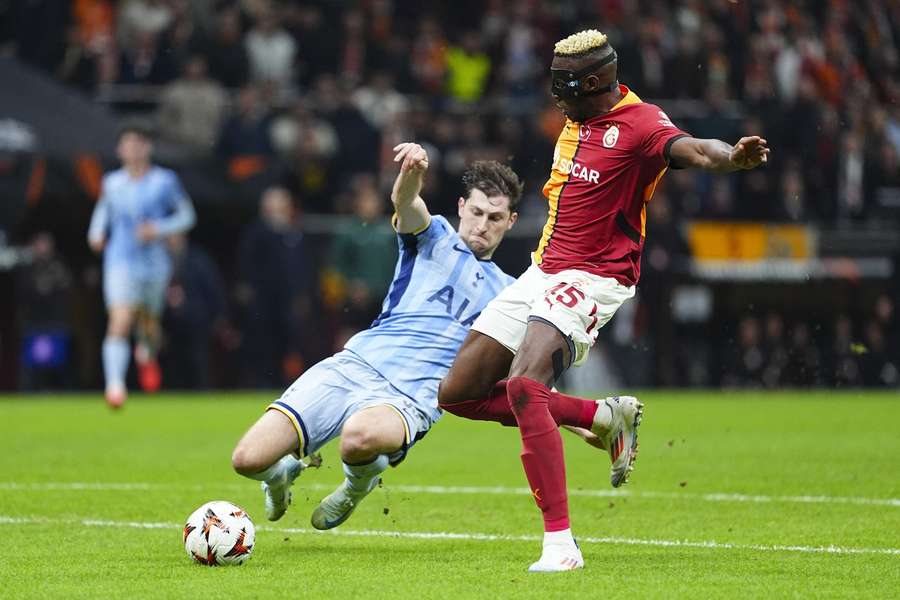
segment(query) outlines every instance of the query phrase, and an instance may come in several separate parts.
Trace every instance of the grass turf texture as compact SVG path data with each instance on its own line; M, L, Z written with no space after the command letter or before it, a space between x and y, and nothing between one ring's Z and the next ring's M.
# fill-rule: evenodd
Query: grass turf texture
M646 407L638 466L624 496L608 494L608 458L565 432L571 512L587 563L584 571L547 575L524 572L540 552L540 516L525 488L516 430L446 416L398 469L385 472L385 481L338 531L431 532L532 536L536 539L429 539L375 535L311 533L307 520L314 506L342 477L335 443L325 449L322 469L305 471L294 487L294 504L281 522L268 526L257 484L232 474L229 463L232 446L269 400L267 395L165 395L150 399L134 395L121 413L109 412L99 397L0 397L0 528L5 550L0 561L0 598L218 597L519 598L591 597L625 593L639 597L726 597L893 596L900 587L900 554L805 552L771 547L900 548L900 504L789 500L785 496L900 498L900 403L895 395L863 393L652 393L642 394ZM211 499L228 499L246 508L259 528L254 556L242 567L212 569L193 564L182 549L180 525L193 509ZM501 486L515 490L420 490L411 486ZM716 542L714 547L667 546L645 540ZM755 501L707 498L710 493L763 495ZM130 484L111 489L60 485L74 482Z

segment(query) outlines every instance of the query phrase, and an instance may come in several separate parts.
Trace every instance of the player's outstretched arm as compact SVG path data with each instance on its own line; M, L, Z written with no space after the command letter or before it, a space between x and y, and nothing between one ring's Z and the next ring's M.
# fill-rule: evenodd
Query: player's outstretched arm
M395 212L395 227L399 233L416 233L426 229L431 220L431 216L423 199L419 196L423 183L424 175L428 167L428 157L426 152L420 145L409 142L398 144L393 150L397 153L393 161L401 163L400 171L394 183L391 198Z
M717 139L700 139L689 137L682 137L673 142L670 149L670 157L674 163L681 167L693 167L718 172L728 172L755 168L767 162L767 158L770 152L765 139L759 136L748 136L740 139L734 146Z

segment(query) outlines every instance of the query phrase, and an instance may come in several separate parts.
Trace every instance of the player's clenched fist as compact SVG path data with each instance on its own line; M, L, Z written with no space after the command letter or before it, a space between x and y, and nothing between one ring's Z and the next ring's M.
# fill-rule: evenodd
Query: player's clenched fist
M425 172L428 167L428 159L427 152L418 144L410 142L403 142L392 149L397 153L394 158L394 162L401 162L400 173L407 173L420 174Z

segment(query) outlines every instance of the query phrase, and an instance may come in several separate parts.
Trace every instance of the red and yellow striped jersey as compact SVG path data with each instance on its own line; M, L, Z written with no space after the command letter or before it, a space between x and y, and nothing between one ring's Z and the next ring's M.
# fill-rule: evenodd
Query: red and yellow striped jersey
M624 285L633 286L639 279L641 254L645 236L646 205L668 167L670 146L677 138L689 135L676 127L659 107L644 102L624 85L619 85L623 97L610 111L579 123L568 120L556 144L550 177L542 190L549 203L548 219L533 258L544 272L555 273L569 269L578 269L602 276L614 278Z

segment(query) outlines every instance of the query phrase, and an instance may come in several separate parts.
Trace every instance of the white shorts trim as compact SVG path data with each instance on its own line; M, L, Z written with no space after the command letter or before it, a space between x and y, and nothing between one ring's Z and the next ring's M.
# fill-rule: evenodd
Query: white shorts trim
M521 276L488 304L473 324L472 329L493 338L514 353L518 351L524 338L529 318L536 317L550 323L571 340L574 346L573 364L579 365L583 363L596 340L599 329L609 321L621 305L636 294L634 286L626 286L611 278L598 276L579 270L568 270L553 274L544 273L537 265L532 264Z
M345 350L316 364L301 375L284 393L280 399L270 404L267 410L277 410L289 418L298 432L300 456L316 453L320 448L339 435L347 419L361 410L378 406L388 406L396 412L403 422L405 437L403 447L389 456L393 466L402 461L409 449L428 432L441 413L436 412L436 417L397 389L377 371L351 351Z

